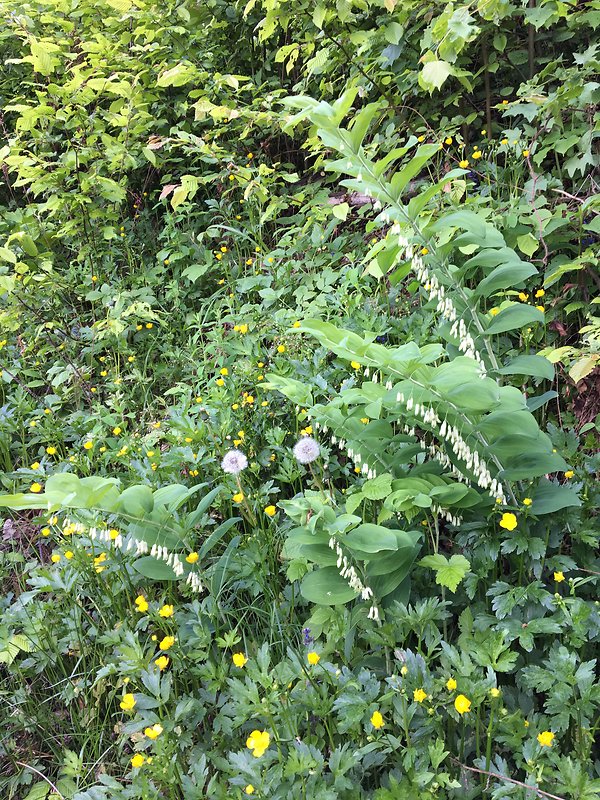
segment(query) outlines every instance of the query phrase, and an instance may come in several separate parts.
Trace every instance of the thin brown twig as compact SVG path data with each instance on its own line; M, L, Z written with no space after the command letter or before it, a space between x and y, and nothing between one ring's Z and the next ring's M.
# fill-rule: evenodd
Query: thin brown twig
M467 766L455 758L451 757L451 759L463 769L480 774L494 777L534 792L541 796L549 798L552 800L565 800L567 799L544 791L536 787L527 784L512 778L507 777L498 773Z

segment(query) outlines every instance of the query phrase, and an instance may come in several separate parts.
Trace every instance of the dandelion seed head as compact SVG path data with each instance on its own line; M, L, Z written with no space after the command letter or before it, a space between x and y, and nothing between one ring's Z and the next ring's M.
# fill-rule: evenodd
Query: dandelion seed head
M296 444L293 449L293 453L298 462L302 464L309 464L316 460L320 454L320 447L316 440L309 436L303 436Z
M226 473L231 474L238 474L248 466L248 462L247 458L243 452L234 449L227 452L223 458L221 465L222 470Z

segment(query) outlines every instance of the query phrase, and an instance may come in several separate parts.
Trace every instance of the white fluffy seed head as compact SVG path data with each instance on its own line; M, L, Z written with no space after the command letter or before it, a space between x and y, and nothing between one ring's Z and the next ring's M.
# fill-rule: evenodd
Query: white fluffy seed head
M231 474L238 474L248 466L248 462L247 458L243 452L234 449L227 452L223 458L221 465L222 470L226 473Z
M293 453L298 462L302 464L309 464L316 460L320 454L320 447L316 440L309 436L303 436L296 444L293 449Z

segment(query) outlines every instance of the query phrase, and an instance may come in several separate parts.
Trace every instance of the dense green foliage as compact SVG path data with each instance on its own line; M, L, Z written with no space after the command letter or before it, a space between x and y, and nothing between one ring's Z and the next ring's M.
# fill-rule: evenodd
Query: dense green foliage
M597 241L600 236L597 2L483 0L469 5L366 0L255 0L147 3L142 0L0 0L0 167L0 455L3 528L0 559L0 791L7 800L191 800L254 797L332 800L600 799L600 698L596 655L600 638L598 518L600 328Z

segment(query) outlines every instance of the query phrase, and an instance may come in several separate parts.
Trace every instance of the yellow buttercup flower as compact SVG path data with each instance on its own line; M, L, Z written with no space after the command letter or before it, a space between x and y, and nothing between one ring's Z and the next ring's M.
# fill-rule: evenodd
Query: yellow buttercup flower
M53 563L58 563L60 560L61 556L58 554L53 554L51 557L52 564Z
M464 159L459 162L459 167L463 169L465 169L469 167L469 161L465 159Z
M159 644L159 648L163 651L170 649L174 645L175 641L175 636L165 636Z
M509 512L505 512L502 517L499 523L500 527L510 531L514 530L517 526L517 519L515 514Z
M235 666L239 668L243 668L248 660L244 653L239 652L232 655L232 660Z
M118 436L122 431L121 427L117 426L114 429L113 427L112 433L116 436Z
M31 470L36 471L39 469L40 469L40 462L36 461L37 462L33 462L30 467Z
M429 249L426 247L422 247L420 253L422 254L420 255L425 255L429 254Z
M229 375L229 371L227 367L224 367L220 369L220 374L224 376L228 376Z
M532 500L531 498L524 498L523 501L523 505L526 506L531 506L533 501Z
M286 349L284 345L281 344L277 346L277 352L282 354L283 353L287 350Z
M481 158L483 154L482 153L480 150L477 150L472 153L472 158L475 160L477 160Z
M574 477L574 471L572 470L567 470L569 471L565 471L564 474L565 478L570 479Z
M162 655L157 658L154 662L155 665L158 666L160 671L163 671L168 665L170 661L170 659L164 655Z
M237 492L239 493L234 494L232 500L236 503L241 503L244 499L244 494L241 492Z
M545 291L544 289L540 289L535 292L535 297L537 298L541 298L545 296Z
M252 750L252 755L257 758L262 756L270 744L270 737L269 732L254 730L247 739L246 744L247 748Z
M455 679L451 677L446 683L446 688L450 691L454 691L457 687L457 683Z
M116 540L119 535L119 531L116 529L110 529L108 533L109 533L109 537L112 541Z
M217 378L216 381L217 386L221 387L225 385L225 381L221 378Z
M384 726L384 722L382 714L376 710L372 715L370 719L371 723L375 729L380 729Z
M165 604L160 608L158 612L161 617L166 618L173 616L174 612L174 605Z
M272 517L277 513L277 508L273 505L267 505L269 506L265 507L264 512L267 516Z
M559 583L564 581L565 579L564 575L562 571L558 571L553 573L553 575L555 582Z
M141 613L147 611L149 607L148 603L145 597L140 594L135 600L136 610Z
M496 698L499 697L500 693L500 691L498 688L494 687L492 687L489 692L492 698Z
M159 723L155 723L153 726L145 728L144 731L145 736L153 740L157 739L159 735L160 736L164 729Z
M552 731L543 731L537 735L537 739L540 745L544 747L550 747L552 746L555 735Z
M248 784L245 788L244 790L246 795L252 795L255 791L254 787L250 784Z
M293 327L296 328L297 328L301 327L301 323L300 321L296 321L293 323Z
M122 698L120 704L120 708L125 711L129 711L133 710L136 704L135 696L131 693L126 693Z
M452 137L446 137L444 141L445 144L447 145L451 145L453 141Z
M133 768L139 768L144 764L145 760L144 756L138 753L133 756L130 763Z
M54 446L50 446L46 448L46 451L48 455L52 455L56 454L57 451L55 447Z
M65 552L64 555L67 560L71 560L74 556L74 552L69 550Z
M351 361L350 366L355 370L359 370L361 366L360 363L359 363L355 361Z
M90 450L93 448L93 441L87 440L89 441L84 442L83 447L84 449L89 451Z
M459 694L456 698L454 702L454 706L457 712L462 715L471 711L471 702L465 695Z
M196 552L192 552L187 555L185 559L187 563L192 564L193 564L197 562L199 558L199 554Z
M40 483L36 482L34 482L30 487L30 492L35 493L39 493L41 492L43 487Z
M422 703L426 698L427 700L428 695L427 694L423 689L420 688L413 691L413 698L415 702Z
M314 652L309 652L307 655L307 659L309 664L311 665L315 665L319 663L320 659L320 655L318 653Z
M499 313L500 309L496 308L498 307L492 307L489 312L491 316L495 316Z
M523 150L522 153L523 157L525 158L529 157L530 153L530 151L526 149L527 150Z

